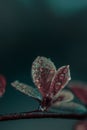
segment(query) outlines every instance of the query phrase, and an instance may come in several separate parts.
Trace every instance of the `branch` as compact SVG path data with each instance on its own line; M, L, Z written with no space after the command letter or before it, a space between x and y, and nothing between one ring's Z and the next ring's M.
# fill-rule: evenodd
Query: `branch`
M23 119L33 119L48 118L56 118L69 119L73 119L78 120L87 119L87 114L65 114L51 113L42 112L38 110L30 112L28 112L15 113L11 114L13 113L5 115L0 115L0 121L16 120Z

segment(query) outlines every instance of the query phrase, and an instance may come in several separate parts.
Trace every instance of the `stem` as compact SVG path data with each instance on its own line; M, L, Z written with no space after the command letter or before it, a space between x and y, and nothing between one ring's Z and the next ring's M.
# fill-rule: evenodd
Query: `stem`
M76 119L74 120L78 119L77 120L87 119L87 114L64 114L50 113L42 112L38 110L34 110L36 111L27 112L15 113L12 114L12 113L5 115L0 115L0 121L16 120L23 119L33 119L48 118L55 118L70 119Z

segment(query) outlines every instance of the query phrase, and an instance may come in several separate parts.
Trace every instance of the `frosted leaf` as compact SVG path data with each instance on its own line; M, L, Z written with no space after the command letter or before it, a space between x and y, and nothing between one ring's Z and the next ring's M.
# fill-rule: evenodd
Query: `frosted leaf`
M63 90L57 95L59 96L56 95L52 100L52 106L59 105L57 104L68 102L74 99L74 95L72 94L73 93L67 90Z
M59 93L61 89L62 90L64 88L71 78L70 75L69 65L65 66L63 66L60 68L58 70L54 76L54 77L51 84L50 89L50 93L51 97L52 97Z
M51 109L55 111L56 113L58 109L58 111L64 111L66 114L66 112L69 113L82 113L87 112L87 111L86 107L80 104L73 102L65 102L67 103L63 103L57 104L53 106L52 107Z
M32 75L33 81L38 88L43 97L46 97L48 95L51 82L54 75L56 71L55 65L54 64L50 59L43 57L38 56L34 61L32 65Z
M23 83L20 83L19 81L15 81L11 83L12 86L21 92L27 95L37 99L42 100L42 97L38 90L33 88L33 87L27 85Z

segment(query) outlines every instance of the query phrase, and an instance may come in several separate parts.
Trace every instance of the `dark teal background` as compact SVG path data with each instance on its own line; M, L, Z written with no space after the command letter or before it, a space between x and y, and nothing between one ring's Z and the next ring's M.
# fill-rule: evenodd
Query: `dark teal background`
M74 80L87 81L87 4L86 0L36 0L0 0L0 73L6 76L7 82L7 86L5 95L0 99L0 113L19 112L33 110L38 107L38 103L26 96L17 91L11 87L10 83L17 79L28 84L33 85L31 74L31 66L34 59L38 56L45 56L51 58L57 67L57 68L63 65L69 64L70 66L72 79ZM61 130L71 130L73 125L77 121L73 120L49 119L44 119L36 120L32 120L12 121L4 122L0 122L0 130L13 130L17 129L24 130L34 130L47 129L54 130L52 129Z

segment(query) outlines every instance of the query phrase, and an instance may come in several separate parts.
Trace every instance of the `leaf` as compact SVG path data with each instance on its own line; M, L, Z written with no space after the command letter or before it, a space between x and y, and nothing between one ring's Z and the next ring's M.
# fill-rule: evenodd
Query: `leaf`
M4 76L0 75L0 97L2 97L5 92L6 86L6 80Z
M65 102L67 103L63 103L57 104L53 106L52 105L51 111L57 112L58 111L59 112L60 111L64 113L80 113L78 114L87 112L87 108L86 110L85 106L82 105L74 102Z
M56 71L56 69L54 63L49 59L45 57L42 57L38 56L34 61L32 65L32 75L33 81L38 88L43 97L44 97L48 96L49 92L50 85L53 77Z
M27 85L23 83L20 83L19 81L15 81L11 83L12 86L21 92L29 96L39 100L42 100L42 97L38 90L33 88L33 87Z
M67 90L62 90L58 95L58 97L56 94L56 97L52 99L52 106L59 105L57 104L68 102L74 99L74 95L72 94L73 93Z
M72 92L77 96L80 101L82 101L86 106L87 104L87 84L86 84L79 82L71 82L68 84L69 90L70 88Z
M54 76L54 79L53 77L52 82L50 88L50 92L49 90L51 97L52 97L59 93L61 89L62 90L64 88L71 78L70 75L69 65L65 66L62 66L61 69L60 67Z
M74 127L74 130L87 130L87 118L86 120L82 120L77 122Z

